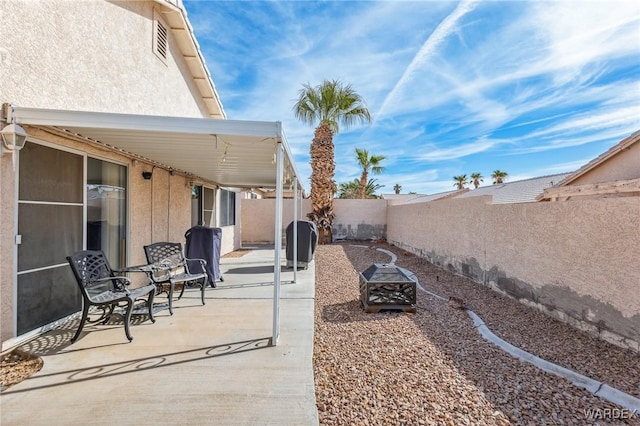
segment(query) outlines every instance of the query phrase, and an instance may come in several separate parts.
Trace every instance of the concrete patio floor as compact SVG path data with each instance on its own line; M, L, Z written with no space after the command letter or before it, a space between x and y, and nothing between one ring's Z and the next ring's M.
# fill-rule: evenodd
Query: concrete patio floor
M68 344L79 322L72 321L25 344L22 348L43 357L44 367L36 375L0 393L1 425L108 424L318 425L312 363L314 322L314 264L298 272L295 284L292 270L283 268L280 311L280 338L277 346L271 346L273 302L273 249L255 248L242 257L222 258L221 271L225 280L206 290L206 306L200 304L199 289L188 289L182 299L174 303L174 316L165 310L156 314L156 323L134 319L131 329L134 341L127 343L122 324L88 325L74 345ZM166 300L164 296L158 296L156 302Z

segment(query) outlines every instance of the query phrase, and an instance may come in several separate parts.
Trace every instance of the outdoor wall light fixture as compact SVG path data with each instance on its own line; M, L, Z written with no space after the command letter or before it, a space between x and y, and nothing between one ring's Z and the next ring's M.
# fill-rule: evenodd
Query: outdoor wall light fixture
M28 135L24 129L20 126L12 123L4 127L0 132L2 138L3 144L6 149L10 151L18 151L24 147Z
M273 154L271 163L274 164L276 163L277 157L276 150L277 152L277 141L274 140L274 152Z
M227 153L229 145L225 141L225 147L223 155L221 159L221 164L226 162L227 157Z
M142 177L146 180L150 180L152 177L152 172L148 171L143 171L142 173Z

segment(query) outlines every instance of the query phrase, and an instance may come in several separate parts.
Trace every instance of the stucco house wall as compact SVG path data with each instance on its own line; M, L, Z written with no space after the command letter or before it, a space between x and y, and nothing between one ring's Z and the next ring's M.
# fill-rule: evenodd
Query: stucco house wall
M168 56L164 62L153 52L154 19L169 10L170 5L160 1L125 1L7 0L0 3L0 104L8 103L21 106L38 108L188 117L207 117L211 116L194 81L194 77L171 32L168 39ZM87 156L113 161L126 166L128 175L128 199L127 264L145 263L143 245L164 240L184 242L184 233L191 225L191 190L193 184L216 184L183 175L72 136L31 126L24 126L29 136L28 143L50 143L52 147L75 150ZM16 246L13 238L17 233L17 176L12 165L19 164L19 153L0 155L0 339L4 350L16 336ZM222 253L230 251L239 245L239 235L232 226L224 230ZM142 171L153 172L150 180L143 179Z
M335 218L333 232L334 239L365 240L376 240L386 238L386 229L387 201L379 199L373 200L335 199L333 201ZM261 244L274 244L275 199L242 199L241 230L242 234L241 239L242 245ZM283 209L283 227L286 232L286 227L293 219L293 199L285 199ZM307 214L311 212L311 199L303 199L298 212L298 220L307 220Z
M640 350L640 269L636 266L640 255L640 221L638 197L576 200L559 203L532 203L492 205L486 196L389 207L388 222L388 241L446 268L538 308L560 319L622 346Z
M169 52L166 63L153 53L154 15L162 16L163 6L151 1L115 1L93 0L78 1L56 0L8 0L0 3L0 27L2 31L0 47L7 51L0 69L0 100L25 107L190 117L207 117L205 107L189 74L188 68L172 37L169 38Z
M607 182L640 178L640 143L634 143L598 165L572 181L569 185L578 185Z
M241 219L241 233L240 238L242 246L249 246L259 244L274 244L275 230L275 221L276 199L272 198L266 199L244 199L240 200L241 210L240 221ZM283 203L283 218L282 222L284 230L282 236L285 237L286 226L293 221L294 204L294 199L285 199ZM298 199L298 210L297 214L298 220L308 220L306 215L311 212L311 201L308 199Z
M13 335L13 310L14 302L13 298L14 266L16 257L14 252L15 248L14 239L14 213L15 205L14 201L16 197L14 173L13 170L13 159L11 155L0 156L0 341L4 341Z
M232 251L240 247L240 233L237 226L225 226L221 228L221 254L223 255ZM240 222L240 216L237 215L237 221Z
M158 241L172 241L185 243L184 233L191 227L191 178L174 173L96 146L50 134L38 128L31 127L27 129L31 139L30 143L48 143L60 149L73 149L84 153L88 156L116 162L128 167L128 202L129 238L127 242L127 264L141 264L146 263L143 246ZM6 173L8 180L13 180L12 167L3 165L1 172L3 173L2 197L10 199L10 202L2 203L2 215L12 219L9 223L1 222L2 235L1 242L2 258L0 274L0 289L2 308L1 319L1 338L3 342L15 336L14 323L14 300L13 266L15 261L13 240L14 230L13 223L14 209L12 185L5 185L4 177ZM152 171L152 178L146 181L142 176L142 171ZM144 276L134 276L134 284L144 281ZM11 155L0 158L4 162L11 162ZM223 253L234 248L223 247Z

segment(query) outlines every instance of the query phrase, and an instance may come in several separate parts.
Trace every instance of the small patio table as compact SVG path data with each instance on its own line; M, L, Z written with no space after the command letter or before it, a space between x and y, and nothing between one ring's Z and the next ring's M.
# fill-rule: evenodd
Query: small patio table
M144 272L150 282L155 284L155 282L152 277L152 274L156 272L169 269L164 265L160 262L154 263L128 266L124 268L118 269L117 271L125 273L132 272ZM169 303L167 302L165 303L153 303L153 312L154 314L158 312L169 308ZM160 290L156 284L156 295L159 294ZM135 307L134 310L135 313Z

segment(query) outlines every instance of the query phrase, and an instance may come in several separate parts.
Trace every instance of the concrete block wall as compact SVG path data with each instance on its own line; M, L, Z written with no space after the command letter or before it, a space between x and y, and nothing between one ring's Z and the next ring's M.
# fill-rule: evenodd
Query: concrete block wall
M334 240L382 240L386 239L387 205L387 201L379 199L339 199L334 201L334 211L335 217L333 229L333 236Z
M387 200L367 200L335 199L334 204L334 212L335 216L333 232L334 238L353 240L376 240L386 238ZM273 244L275 232L275 219L276 199L244 199L241 201L242 211L241 240L243 245L262 244ZM283 213L283 230L293 219L293 199L285 199ZM308 220L306 215L311 211L311 201L304 198L298 208L298 220Z
M276 199L242 199L240 203L241 236L240 238L242 246L247 246L259 244L274 244L275 232L275 221ZM293 199L285 199L283 205L283 230L293 220L294 212ZM298 199L298 220L308 220L306 215L311 211L311 201L308 199ZM283 231L282 236L286 236Z
M578 200L554 203L536 203L492 205L486 196L389 207L387 239L390 243L426 258L434 263L513 297L575 326L621 346L640 351L640 235L640 199L636 197Z

